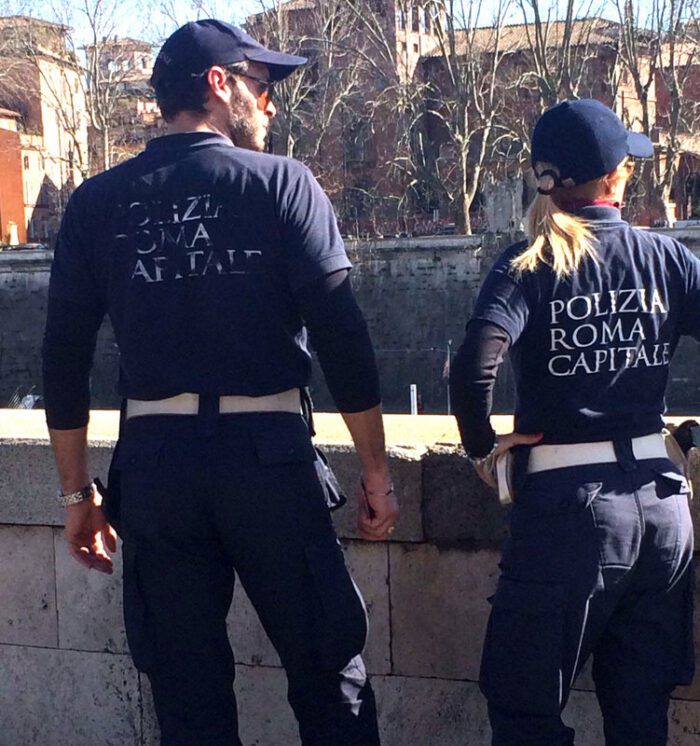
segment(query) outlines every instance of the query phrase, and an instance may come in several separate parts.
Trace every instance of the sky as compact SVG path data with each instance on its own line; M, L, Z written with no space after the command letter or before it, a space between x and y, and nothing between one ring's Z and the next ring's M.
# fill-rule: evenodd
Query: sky
M186 22L199 18L214 17L238 24L242 23L247 15L260 11L263 6L269 7L274 0L0 0L0 13L24 13L49 20L59 20L74 28L76 47L89 43L91 34L84 9L100 7L104 10L101 35L111 35L127 36L146 40L158 45L176 28ZM518 0L465 0L465 4L472 3L480 5L480 13L475 25L491 25L499 2L509 2L511 10L506 17L506 22L518 22L523 18ZM579 15L599 15L616 19L616 0L577 0ZM566 0L540 0L542 7L551 6L553 16L562 16ZM639 19L655 0L634 0L640 7Z
M0 0L0 13L5 14L25 14L40 18L65 23L74 29L77 45L87 43L91 34L85 11L86 6L92 9L100 6L105 10L101 29L110 33L137 38L159 43L176 28L186 22L199 18L214 17L238 24L242 23L247 15L258 11L261 7L260 0L174 0Z

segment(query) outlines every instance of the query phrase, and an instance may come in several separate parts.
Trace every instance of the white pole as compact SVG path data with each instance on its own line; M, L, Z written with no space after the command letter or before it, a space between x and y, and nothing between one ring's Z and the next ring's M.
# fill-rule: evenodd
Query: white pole
M416 384L410 384L410 397L411 415L418 415L418 390Z

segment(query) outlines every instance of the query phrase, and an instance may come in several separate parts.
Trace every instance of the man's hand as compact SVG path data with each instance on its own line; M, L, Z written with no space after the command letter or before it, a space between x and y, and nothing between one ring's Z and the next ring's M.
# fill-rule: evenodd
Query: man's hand
M106 550L117 552L117 539L115 530L107 523L100 506L101 498L97 493L94 501L87 500L66 507L66 522L65 533L70 555L88 569L93 569L111 575L113 571L113 562Z
M399 514L398 502L387 474L374 475L364 474L359 481L356 492L358 503L358 531L361 537L367 540L376 541L386 540L394 530L394 526Z

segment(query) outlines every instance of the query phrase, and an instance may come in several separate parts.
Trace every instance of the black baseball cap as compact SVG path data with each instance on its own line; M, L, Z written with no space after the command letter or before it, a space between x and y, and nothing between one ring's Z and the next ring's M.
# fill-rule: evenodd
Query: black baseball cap
M537 122L532 137L532 162L546 162L554 165L558 168L561 181L571 180L576 184L582 184L610 173L628 156L639 158L651 158L654 151L652 143L645 135L628 131L618 116L608 107L595 99L566 100L547 110Z
M212 66L231 64L245 60L262 63L268 66L271 80L282 80L308 61L306 58L267 49L242 30L230 24L214 19L207 19L188 23L176 30L164 43L156 59L150 82L154 88L164 79L180 79L203 73Z

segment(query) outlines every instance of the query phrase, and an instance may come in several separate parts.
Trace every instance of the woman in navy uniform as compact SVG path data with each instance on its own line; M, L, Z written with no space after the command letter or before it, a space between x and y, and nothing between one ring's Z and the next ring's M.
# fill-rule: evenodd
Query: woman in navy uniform
M561 746L574 744L574 731L560 719L572 685L588 658L593 657L593 674L608 746L662 746L667 740L667 711L673 687L692 680L692 531L686 478L668 458L661 432L670 359L683 333L700 339L700 261L675 239L632 228L621 218L620 205L636 158L654 155L649 139L626 131L618 116L598 101L580 100L562 102L542 115L532 135L532 161L539 192L529 212L529 240L506 249L486 278L453 369L451 387L465 452L478 467L510 449L513 457L514 505L483 652L481 686L487 699L494 746ZM511 356L518 392L514 433L497 438L489 423L492 390L497 370L507 351Z

